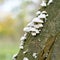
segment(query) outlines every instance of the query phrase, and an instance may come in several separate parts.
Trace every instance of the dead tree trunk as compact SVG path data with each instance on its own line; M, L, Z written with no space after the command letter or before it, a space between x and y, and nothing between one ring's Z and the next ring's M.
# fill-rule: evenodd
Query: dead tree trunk
M15 58L17 59L15 60L60 60L60 45L59 47L60 43L60 33L59 35L60 31L60 0L53 0L53 2L49 5L47 5L47 6L40 9L38 10L43 11L47 11L48 15L49 15L47 19L49 19L42 25L44 25L40 33L35 36L32 36L30 32L29 34L28 32L27 37L24 43L24 48L20 50L18 54ZM47 1L46 4L48 3Z

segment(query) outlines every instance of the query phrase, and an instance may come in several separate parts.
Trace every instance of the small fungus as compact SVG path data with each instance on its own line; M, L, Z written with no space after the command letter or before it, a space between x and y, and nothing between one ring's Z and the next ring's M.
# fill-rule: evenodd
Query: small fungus
M46 7L46 2L43 0L41 4L39 4L43 7Z
M33 53L32 57L33 56L35 58L37 58L37 53Z
M45 20L46 16L46 15L41 13L38 17L39 18L44 18Z
M26 39L25 35L24 37L23 35L20 40L23 41Z
M43 15L44 13L47 14L47 12L46 11L42 11Z
M43 24L39 24L39 27L43 27Z
M24 57L23 60L30 60L26 57Z
M32 36L36 36L36 32L31 32Z
M14 54L12 58L14 60L16 60L17 56L17 54Z
M24 30L26 32L30 32L30 27L25 27Z
M38 18L34 18L32 21L32 22L43 23L43 21L37 17Z
M37 11L37 13L35 14L40 15L41 11Z
M23 46L19 46L20 50L21 49L25 48Z
M24 41L20 41L20 46L24 45Z
M25 33L24 36L25 38L27 35L27 33Z
M22 53L25 54L28 52L28 48L27 50Z
M47 4L48 5L50 5L53 1L54 0L49 0Z

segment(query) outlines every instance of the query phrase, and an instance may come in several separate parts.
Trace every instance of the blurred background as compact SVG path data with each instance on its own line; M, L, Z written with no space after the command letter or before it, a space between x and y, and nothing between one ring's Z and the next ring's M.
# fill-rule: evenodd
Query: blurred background
M19 41L21 36L24 34L23 29L27 24L28 23L33 19L36 15L37 10L40 8L40 2L42 1L38 0L0 0L0 60L12 60L12 56L19 51L19 45L20 41Z

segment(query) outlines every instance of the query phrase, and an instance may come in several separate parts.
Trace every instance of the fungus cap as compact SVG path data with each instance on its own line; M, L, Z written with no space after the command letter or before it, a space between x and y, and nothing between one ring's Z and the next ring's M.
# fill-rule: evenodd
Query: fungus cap
M48 5L50 5L53 1L54 0L49 0L47 4Z
M21 49L25 48L23 46L19 46L20 50Z
M43 0L41 4L39 4L43 7L46 7L46 2Z
M46 15L45 14L41 14L37 17L40 18L46 18Z
M23 30L23 31L28 32L30 32L30 27L25 27Z
M22 41L23 39L23 41L27 38L24 36L22 36L20 40Z
M28 48L27 50L22 53L25 54L28 52Z
M41 12L42 11L37 11L36 13L38 16Z
M12 58L14 60L16 60L17 56L17 54L14 54Z
M39 27L43 27L43 24L39 24Z
M36 36L36 32L31 32L32 36Z
M24 57L23 60L30 60L26 57Z
M42 13L48 13L46 11L42 11Z
M33 53L33 57L36 58L37 58L37 53Z
M32 21L32 22L43 23L43 21L37 17L38 18L34 18Z

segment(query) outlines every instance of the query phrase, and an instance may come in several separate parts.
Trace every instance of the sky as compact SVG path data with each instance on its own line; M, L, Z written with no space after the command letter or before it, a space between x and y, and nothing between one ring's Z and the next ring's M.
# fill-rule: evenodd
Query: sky
M0 21L1 19L2 18L7 15L12 13L13 14L12 10L15 9L15 8L20 6L22 1L23 0L6 0L1 4L0 5Z

